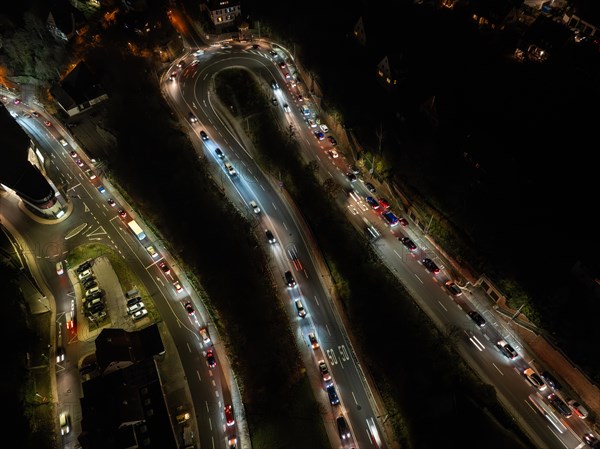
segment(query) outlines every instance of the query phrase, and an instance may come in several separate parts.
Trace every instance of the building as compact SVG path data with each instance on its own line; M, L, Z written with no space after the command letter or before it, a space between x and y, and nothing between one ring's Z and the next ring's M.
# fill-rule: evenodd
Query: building
M207 13L211 22L215 27L218 33L221 30L235 26L241 14L241 2L238 0L207 0L205 3L201 4L201 10Z
M86 63L82 61L75 66L63 79L59 84L52 87L50 92L60 107L71 117L91 108L95 105L103 101L108 99L108 95L96 75Z
M45 160L43 153L23 130L3 104L0 104L0 129L2 129L3 150L2 164L0 164L0 187L8 191L13 191L23 202L29 211L41 217L49 219L56 219L62 217L65 212L63 207L57 199L57 192L43 173Z
M139 331L129 332L119 329L103 329L96 341L96 370L85 374L81 401L82 415L82 431L78 438L83 449L127 448L168 449L177 449L178 447L154 357L164 353L164 348L157 325L153 324Z

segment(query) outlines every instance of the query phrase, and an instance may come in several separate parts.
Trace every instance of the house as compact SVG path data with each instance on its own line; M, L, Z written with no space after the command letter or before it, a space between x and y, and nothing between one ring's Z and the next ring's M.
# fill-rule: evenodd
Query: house
M471 0L468 6L471 18L481 29L488 30L500 30L504 29L505 25L518 19L519 9L524 0Z
M46 20L46 25L49 31L58 42L68 42L75 36L83 33L86 28L85 18L82 13L71 5L68 0L57 0L52 4Z
M211 22L215 27L217 31L230 27L236 24L237 19L241 14L241 2L238 0L208 0L200 5L201 11L204 11L209 17Z
M392 54L383 57L383 58L377 65L376 73L379 83L385 88L390 91L394 91L402 80L403 81L407 77L408 70L401 54Z
M60 84L53 86L49 91L62 109L71 117L80 113L107 99L108 96L96 75L83 60L70 72L64 77Z
M95 341L97 372L82 383L83 395L80 400L82 411L82 431L78 438L82 449L137 448L177 449L178 445L171 424L169 411L154 357L164 353L164 348L157 325L154 324L138 331L130 332L119 329L104 329Z
M361 16L358 20L354 27L353 32L354 36L357 40L363 47L367 45L367 40L363 17Z
M574 42L573 37L573 32L563 24L555 21L541 14L526 31L520 40L518 47L525 54L529 61L541 63L545 62L567 48Z

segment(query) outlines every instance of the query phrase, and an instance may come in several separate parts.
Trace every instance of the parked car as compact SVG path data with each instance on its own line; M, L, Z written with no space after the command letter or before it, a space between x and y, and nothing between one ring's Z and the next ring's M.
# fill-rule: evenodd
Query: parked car
M486 323L485 319L477 312L475 311L470 311L466 314L480 327L484 327Z
M515 359L518 355L518 354L514 348L504 340L502 339L497 341L496 345L505 356L511 359Z
M446 289L454 296L458 296L462 295L462 291L458 285L455 282L451 281L447 281L445 284Z
M538 390L542 391L547 389L547 387L542 378L530 367L527 367L523 372L523 374L530 384L537 388Z

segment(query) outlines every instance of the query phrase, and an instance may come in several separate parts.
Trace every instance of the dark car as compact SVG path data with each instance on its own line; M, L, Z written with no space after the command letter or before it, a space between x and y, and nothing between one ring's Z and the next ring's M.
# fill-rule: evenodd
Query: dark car
M206 356L207 363L210 368L214 368L216 366L216 362L213 351L212 350L208 350Z
M559 390L563 387L562 386L553 375L546 371L545 371L541 373L541 376L549 386L555 390Z
M88 280L84 283L84 287L87 291L88 290L94 287L97 287L98 285L97 281L93 278Z
M422 263L426 268L428 271L434 274L438 274L440 271L439 267L432 260L428 258L424 258L423 260L422 258Z
M496 344L496 345L505 356L511 359L517 358L518 354L514 348L504 340L499 340Z
M365 184L366 188L372 193L375 193L376 191L375 187L370 183L368 182L366 183Z
M331 144L335 146L336 144L337 146L337 142L336 139L332 136L328 136L327 138Z
M462 295L462 291L458 285L455 282L451 281L447 281L445 284L446 289L454 296L458 296Z
M470 311L466 314L480 327L481 327L485 326L486 322L485 320L478 312L474 311Z
M194 313L194 309L192 303L188 301L189 302L186 302L184 306L186 310L189 315L193 315Z
M357 179L356 175L353 173L349 172L345 174L347 178L350 182L355 182Z
M272 244L276 243L276 240L273 234L269 229L265 230L265 234L268 242Z
M215 150L215 154L216 154L218 158L223 159L225 157L224 154L220 148L216 148Z
M190 111L189 113L188 111L188 118L191 123L195 123L199 121L194 113Z
M91 300L95 299L100 298L103 296L104 292L101 290L99 291L98 291L88 295L86 295L86 300Z
M416 244L408 237L404 237L399 239L403 244L405 246L411 251L415 251L417 248Z
M329 384L326 389L327 391L330 402L333 405L337 405L341 402L340 401L335 388L333 384Z
M136 298L132 298L126 301L128 302L126 303L127 307L131 307L140 302L141 302L141 297L134 297Z
M81 273L91 268L91 262L89 261L87 261L83 263L76 269L77 273Z
M201 130L200 132L200 136L204 141L208 140L208 136L204 130Z
M294 287L296 284L296 282L291 272L292 271L286 271L284 277L285 275L286 284L290 287Z
M336 420L339 435L341 440L344 441L349 440L351 436L350 430L345 418L343 416L339 416Z
M167 275L169 275L171 272L170 268L166 262L165 261L161 261L159 264L159 266L163 272Z
M582 437L583 441L589 446L596 449L600 447L600 441L596 436L591 433L585 433Z
M380 206L378 202L375 198L371 196L367 196L366 198L366 202L375 210L380 208Z
M559 397L555 393L551 393L548 397L548 400L553 407L562 415L567 418L572 417L572 411L570 407Z

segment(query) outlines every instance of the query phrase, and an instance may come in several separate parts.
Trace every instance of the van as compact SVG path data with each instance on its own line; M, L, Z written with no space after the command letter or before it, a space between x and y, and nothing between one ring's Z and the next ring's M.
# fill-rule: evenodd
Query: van
M300 299L296 299L298 300L295 300L295 303L298 314L301 318L304 318L306 316L306 312Z
M131 298L138 296L139 292L137 289L132 289L125 294L126 298L130 299Z

